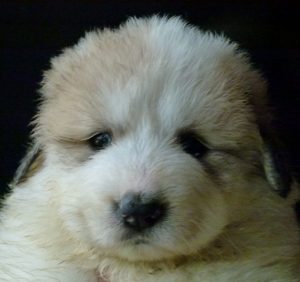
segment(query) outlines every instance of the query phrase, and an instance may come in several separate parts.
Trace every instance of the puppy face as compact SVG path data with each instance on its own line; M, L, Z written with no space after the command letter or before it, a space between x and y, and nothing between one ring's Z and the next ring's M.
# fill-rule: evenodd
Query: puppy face
M48 174L48 187L57 206L57 213L70 234L103 254L134 260L161 260L194 253L205 247L222 233L224 229L238 217L236 212L251 195L253 181L263 179L260 158L262 147L262 141L258 132L256 106L260 109L264 106L264 83L256 72L252 70L244 54L238 52L237 46L220 37L204 33L188 26L179 19L160 19L155 17L147 20L131 20L118 30L88 33L74 48L64 50L63 54L52 61L52 69L46 73L42 90L43 99L35 124L34 137L44 156L45 162L43 170Z

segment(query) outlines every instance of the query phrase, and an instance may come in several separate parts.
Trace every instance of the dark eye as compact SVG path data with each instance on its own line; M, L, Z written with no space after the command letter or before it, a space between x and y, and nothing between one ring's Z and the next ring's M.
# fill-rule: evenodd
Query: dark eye
M185 152L193 156L194 158L199 159L204 156L208 149L204 144L200 142L197 136L194 132L185 132L178 135L177 139L179 143L182 147Z
M111 133L107 132L103 132L98 134L97 134L92 137L88 140L89 144L90 145L92 149L97 150L101 150L105 148L111 144L112 142L112 137Z

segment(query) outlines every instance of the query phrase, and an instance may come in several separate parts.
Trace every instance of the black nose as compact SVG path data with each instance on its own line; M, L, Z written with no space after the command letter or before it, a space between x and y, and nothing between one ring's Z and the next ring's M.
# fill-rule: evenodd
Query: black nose
M121 216L123 222L126 227L140 231L153 226L161 220L165 214L165 209L166 211L165 205L158 200L143 201L140 195L132 194L126 194L121 200L119 204L119 209Z

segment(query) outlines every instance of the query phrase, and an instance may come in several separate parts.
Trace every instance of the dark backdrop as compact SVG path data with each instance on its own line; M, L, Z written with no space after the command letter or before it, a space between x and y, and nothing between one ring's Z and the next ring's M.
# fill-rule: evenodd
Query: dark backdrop
M169 1L100 1L0 1L0 84L1 134L0 189L4 191L7 183L11 179L20 159L24 154L30 130L29 123L34 113L38 96L36 91L41 80L42 71L49 67L49 58L57 54L64 47L74 44L85 31L104 26L116 26L130 16L139 16L150 15L154 13L174 15L180 15L192 23L202 28L223 32L234 40L239 42L243 48L249 51L255 64L263 71L269 82L269 88L272 102L277 116L276 123L289 154L292 166L296 172L300 169L299 161L300 157L298 145L300 140L298 133L300 99L298 94L300 77L299 33L297 24L299 16L299 8L286 1L181 1L177 0Z

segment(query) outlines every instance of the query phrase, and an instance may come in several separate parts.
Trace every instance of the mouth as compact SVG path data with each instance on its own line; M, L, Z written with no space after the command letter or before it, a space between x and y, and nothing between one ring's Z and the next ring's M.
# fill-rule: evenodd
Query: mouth
M147 245L149 244L149 240L144 238L138 238L136 239L135 239L131 242L135 245Z
M146 234L149 232L142 231L144 232L139 232L130 230L126 230L128 231L122 236L121 241L127 244L132 245L136 245L134 246L141 245L149 245L150 243L149 234Z

